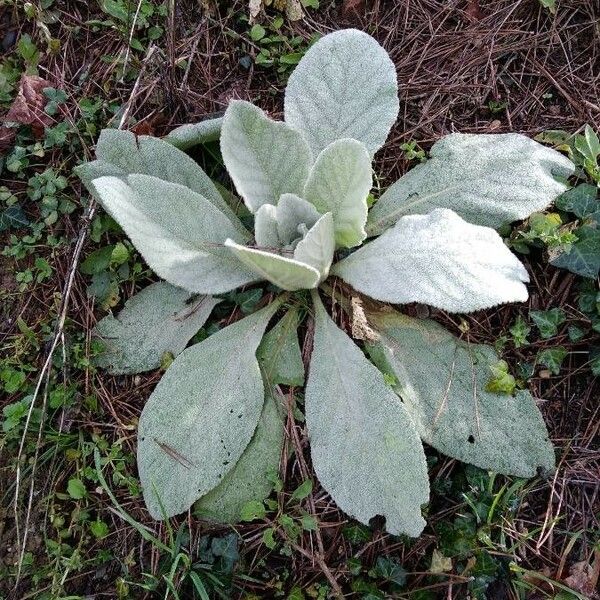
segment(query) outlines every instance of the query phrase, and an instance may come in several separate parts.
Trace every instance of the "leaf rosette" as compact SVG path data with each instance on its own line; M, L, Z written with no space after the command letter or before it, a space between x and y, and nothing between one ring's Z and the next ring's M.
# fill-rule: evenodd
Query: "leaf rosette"
M399 112L396 71L387 53L371 36L356 30L343 30L325 36L309 49L290 77L285 96L284 121L273 120L252 103L231 100L223 117L177 129L164 140L113 130L102 131L97 147L97 160L77 167L84 184L127 234L153 271L163 279L130 300L120 315L103 318L95 331L108 345L101 364L118 374L157 368L165 351L176 357L145 405L139 424L138 463L146 504L154 518L167 518L195 507L199 516L229 522L238 520L246 503L264 500L270 490L269 473L277 469L284 440L279 385L302 385L306 378L296 331L304 315L301 290L311 290L315 331L305 397L305 413L315 473L341 509L363 522L383 514L389 533L418 536L425 524L420 511L430 495L422 441L452 457L502 473L530 477L554 467L554 452L534 399L526 391L511 395L489 392L485 383L499 358L491 347L474 345L457 338L432 321L412 319L367 298L395 305L418 302L459 314L527 299L528 273L494 229L547 207L563 191L574 167L565 156L518 134L480 135L450 134L433 145L431 158L393 183L369 210L373 155L382 147ZM265 280L283 291L271 304L187 348L188 341L205 322L221 294ZM253 234L244 227L224 194L183 150L217 138L228 174L255 223ZM341 306L363 307L353 315L369 358L329 316L318 292L331 275L343 279L352 299ZM285 306L286 313L269 331L269 322Z

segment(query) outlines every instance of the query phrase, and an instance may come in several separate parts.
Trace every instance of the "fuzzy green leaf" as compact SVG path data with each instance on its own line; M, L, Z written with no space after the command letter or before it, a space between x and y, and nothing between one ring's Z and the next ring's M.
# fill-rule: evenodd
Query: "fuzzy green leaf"
M453 312L468 312L490 307L505 302L525 301L528 295L524 283L529 280L527 272L518 259L513 255L493 229L468 223L448 209L437 209L427 216L413 215L401 218L395 226L376 239L335 265L332 271L359 291L376 299L397 304L419 302Z
M262 204L255 214L255 239L258 246L266 250L280 248L281 244L278 233L277 214L277 208L270 204Z
M277 205L277 218L278 234L280 239L283 244L290 244L299 237L301 236L299 227L304 226L309 230L314 226L321 216L314 206L305 200L293 194L283 194L280 199Z
M458 339L433 321L413 319L391 310L368 314L369 322L380 335L380 339L368 347L372 358L384 372L392 373L397 379L396 391L401 397L423 440L444 454L479 467L522 477L534 477L539 467L546 473L554 468L554 454L543 419L529 392L519 392L514 396L486 391L493 368L498 367L499 357L491 346L471 344Z
M282 193L300 194L307 179L312 160L310 151L301 134L287 124L269 119L262 110L247 102L235 100L230 102L225 115L221 135L221 149L224 162L237 190L251 212L256 212L260 206L266 203L276 205Z
M327 146L318 156L310 174L304 190L303 198L312 203L320 213L332 212L333 216L336 242L338 246L349 247L359 246L366 237L365 226L368 212L367 197L372 186L371 160L366 147L361 143L351 139L340 139Z
M168 182L182 185L201 195L222 212L241 234L247 238L248 234L240 222L208 176L192 158L166 141L149 136L137 136L131 132L113 129L105 129L101 132L96 149L97 161L79 166L75 170L91 193L98 197L92 180L101 176L125 177L134 174L149 175Z
M574 173L574 165L560 153L519 134L457 134L448 135L433 145L429 161L412 169L389 188L371 210L367 227L368 235L379 235L406 214L426 214L437 208L450 208L469 222L496 228L506 223L525 218L534 212L543 210L560 194L566 190L566 185L556 180L554 176L565 178Z
M196 123L181 125L170 132L163 140L182 150L186 150L195 146L218 140L220 137L223 117L217 117L203 120Z
M297 334L298 322L298 309L290 309L284 316L264 337L256 353L268 386L280 384L290 386L304 386L304 366Z
M292 291L317 287L320 280L320 273L313 267L290 258L256 249L243 246L229 239L224 243L233 255L258 275L285 290Z
M284 439L284 428L279 406L280 398L276 392L266 394L263 410L252 439L233 469L225 475L221 483L195 503L194 512L197 516L221 523L234 523L241 520L245 509L249 503L261 503L271 493L273 485L271 478L272 474L277 472Z
M255 354L266 327L279 304L274 302L266 308L214 334L202 342L187 349L177 357L158 384L144 407L140 418L138 436L138 467L146 504L151 515L157 519L172 516L187 510L195 501L219 485L236 464L252 438L263 409L265 390Z
M298 243L294 251L294 259L298 261L311 266L319 271L321 281L327 278L333 258L335 248L334 223L332 213L325 213Z
M326 35L309 49L289 78L285 94L285 121L302 132L315 156L331 143L342 138L352 138L361 142L366 146L371 156L383 145L398 114L399 106L397 80L395 66L385 50L369 34L353 29L347 29Z
M174 356L179 355L192 337L204 324L214 307L220 300L207 296L199 296L165 282L156 282L130 298L116 318L112 315L107 315L95 326L94 333L103 341L104 351L97 359L97 365L108 369L111 374L132 374L159 368L162 357L167 352Z
M152 269L162 278L175 285L193 292L212 294L227 292L240 286L260 279L235 258L223 244L226 237L243 242L242 237L231 222L212 204L204 197L181 185L167 182L158 178L137 174L124 178L102 177L93 181L103 207L121 226Z
M321 483L341 509L366 524L376 515L386 516L386 529L393 534L419 535L425 523L421 515L421 505L428 501L429 490L424 452L420 441L409 416L399 399L385 383L382 374L368 361L360 350L345 333L341 331L329 317L315 292L316 325L313 350L305 398L306 416L314 468Z

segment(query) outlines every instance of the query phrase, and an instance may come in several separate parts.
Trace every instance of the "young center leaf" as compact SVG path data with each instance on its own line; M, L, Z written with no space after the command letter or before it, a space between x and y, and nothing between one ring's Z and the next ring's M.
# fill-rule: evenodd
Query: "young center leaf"
M285 94L285 121L303 133L315 157L329 144L341 138L352 138L361 142L366 146L371 156L383 145L398 114L399 106L397 80L395 66L386 52L370 35L354 29L347 29L326 35L311 47L290 76Z
M159 276L172 284L193 292L208 294L224 293L261 278L250 271L225 247L223 243L227 237L243 243L244 238L222 212L201 195L184 186L146 175L137 174L125 178L102 177L93 181L103 207L119 223L148 264Z
M434 144L429 160L411 170L390 187L381 197L370 212L367 230L369 235L379 235L405 215L426 214L437 208L450 208L469 222L494 228L513 221L525 218L534 212L542 210L566 189L566 185L555 178L568 178L574 171L574 165L560 153L519 134L455 134L446 136Z
M253 436L263 408L265 391L258 363L255 354L267 324L279 306L277 301L266 308L214 334L204 341L187 349L175 359L148 400L140 417L138 433L138 467L146 504L151 515L157 519L173 516L187 510L196 500L215 488L234 467Z
M322 213L331 212L333 216L336 244L348 248L360 245L366 237L365 227L368 212L367 197L372 186L372 174L370 157L364 145L352 139L340 139L330 144L319 154L311 171L302 196L310 202Z
M539 472L547 473L554 468L554 454L543 419L531 395L523 390L514 395L487 392L486 387L492 375L492 367L500 361L493 347L468 343L458 339L434 321L414 319L389 309L366 314L370 323L380 336L378 341L368 345L369 353L376 364L385 372L395 376L397 383L395 387L423 440L444 454L484 469L521 477L533 477Z
M300 236L299 226L303 226L308 229L312 228L321 216L317 210L312 204L301 198L293 194L283 194L278 202L276 214L278 231L279 238L283 244L289 244Z
M284 441L284 426L280 408L281 396L274 390L270 390L267 383L267 392L262 412L253 436L234 468L224 476L220 484L197 501L194 506L194 513L199 517L222 523L235 523L240 521L244 507L251 501L261 502L269 495L273 488L272 477L277 472Z
M222 212L242 235L249 236L212 181L197 163L185 153L163 140L149 136L137 136L131 132L113 129L106 129L101 132L96 148L96 155L98 160L78 166L76 171L90 192L97 197L93 179L102 176L115 176L124 178L129 175L136 174L149 175L168 182L182 185L201 195Z
M309 265L290 258L257 249L247 247L236 243L228 238L224 244L231 252L235 256L250 269L256 273L259 279L265 279L285 290L292 291L315 288L318 284L321 276L318 270Z
M300 194L307 179L312 159L310 150L300 133L285 123L270 120L262 110L247 102L235 100L230 102L225 115L221 135L221 150L225 164L238 192L242 197L250 211L254 213L264 203L276 205L282 193Z
M130 298L116 318L110 314L103 318L96 326L93 333L103 341L104 350L97 359L98 366L106 368L111 374L134 374L158 368L165 353L175 356L180 354L194 334L203 326L215 305L221 301L210 296L196 295L165 282L157 282L147 287Z
M321 281L327 278L334 254L335 247L334 224L332 213L326 213L319 220L305 235L298 243L294 251L294 259L313 267L319 271Z
M332 271L359 291L375 299L396 304L419 302L453 312L468 312L486 308L505 302L525 301L528 295L524 282L529 280L527 272L518 259L513 255L493 229L468 223L448 209L437 209L425 216L413 215L404 217L392 228L378 238L335 265Z
M313 351L305 397L306 416L313 463L318 479L340 508L366 525L373 516L382 515L386 518L386 530L393 534L419 535L425 523L421 515L421 505L428 501L429 490L425 457L419 437L407 412L395 393L386 384L380 371L369 362L361 351L348 336L337 327L327 314L315 291L314 296L316 325Z
M281 247L281 242L279 238L277 224L277 208L270 204L262 204L255 214L255 239L258 246L264 249L276 249Z

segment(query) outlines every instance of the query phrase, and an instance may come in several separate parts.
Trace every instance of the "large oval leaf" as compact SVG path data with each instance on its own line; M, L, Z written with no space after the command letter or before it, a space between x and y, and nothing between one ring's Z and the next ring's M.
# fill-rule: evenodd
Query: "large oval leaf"
M445 136L431 148L431 159L411 170L388 189L371 210L367 227L368 235L378 235L398 221L402 216L412 214L426 214L437 208L450 208L469 222L496 228L506 223L525 218L535 211L542 210L567 188L565 184L556 180L554 176L565 178L573 173L574 165L560 153L519 134L457 134Z
M363 143L372 155L383 145L397 117L399 108L397 81L395 66L385 50L369 34L353 29L346 29L325 36L311 47L290 76L285 94L285 121L302 132L315 156L331 143L341 138L353 138Z
M260 278L265 279L285 290L292 291L303 289L310 289L316 287L320 280L320 274L318 270L308 264L302 263L297 260L268 252L240 245L228 239L225 243L226 247L242 262L255 272Z
M491 367L498 363L499 357L491 346L470 344L457 338L433 321L413 319L392 310L367 314L369 321L381 338L369 347L369 353L382 370L396 377L397 389L423 440L444 454L475 465L481 468L521 477L530 477L554 469L554 454L543 419L531 395L523 391L514 396L487 392L486 387L492 375Z
M103 318L94 329L94 334L102 340L105 349L97 358L97 366L106 367L111 374L127 374L138 373L158 368L165 353L169 353L175 356L181 353L194 334L203 326L215 305L221 301L210 296L199 296L165 282L157 282L147 287L130 298L116 318L110 314Z
M202 196L183 186L145 175L131 175L123 179L115 177L102 177L93 181L102 204L107 211L121 226L152 269L162 278L175 285L194 292L209 294L224 293L240 286L261 279L233 256L223 243L227 237L243 242L243 237L223 213Z
M285 123L270 120L261 109L243 101L231 101L225 114L221 135L221 149L224 162L238 192L245 202L250 211L254 213L261 205L267 203L276 205L282 193L301 193L307 178L312 160L310 150L300 133Z
M366 237L365 227L368 212L367 197L372 186L372 177L371 160L364 145L352 139L340 139L327 146L318 156L310 174L304 190L304 198L315 206L320 213L332 212L333 218L337 246L348 247L359 246Z
M529 280L526 270L493 229L470 224L448 209L438 209L425 216L416 215L404 217L391 229L334 266L333 271L360 292L376 299L397 304L419 302L454 312L467 312L487 308L501 303L527 300L528 294L524 283Z
M217 486L235 465L252 438L262 411L265 391L255 353L265 329L279 304L274 304L214 334L204 341L187 349L173 362L146 403L140 418L138 436L138 467L146 504L151 515L158 519L175 515L187 510L196 500Z
M168 182L182 185L200 194L221 211L241 233L247 235L245 230L210 178L192 158L166 141L150 136L137 136L131 132L113 129L105 129L101 132L96 149L97 161L78 166L75 170L91 193L97 196L93 181L96 177L109 175L123 177L134 174L149 175Z
M425 457L419 437L405 408L391 389L385 383L381 372L369 362L350 338L335 325L314 292L316 325L313 350L305 398L306 416L314 468L321 483L341 509L366 524L375 515L386 516L386 529L393 534L419 535L425 523L421 515L421 505L427 502L429 490Z
M273 488L273 477L277 473L284 440L284 426L279 404L280 396L276 391L267 392L262 413L253 436L234 468L225 475L221 483L194 504L194 513L199 517L222 523L237 523L241 518L243 509L247 503L254 501L262 502L269 495Z

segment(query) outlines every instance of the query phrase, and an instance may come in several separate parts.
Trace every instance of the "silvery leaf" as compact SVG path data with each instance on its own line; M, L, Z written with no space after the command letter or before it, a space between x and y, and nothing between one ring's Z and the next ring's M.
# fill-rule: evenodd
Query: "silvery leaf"
M311 266L284 256L237 244L233 240L227 239L225 245L235 257L258 275L260 279L265 279L285 290L292 291L317 287L320 280L320 272Z
M223 119L223 117L217 117L203 120L195 123L181 125L173 130L163 139L177 148L181 150L186 150L200 144L202 144L218 140L220 136Z
M271 330L266 333L257 351L257 355L267 387L279 384L290 386L304 386L304 366L298 339L298 309L292 307Z
M237 523L240 519L245 505L252 501L262 502L269 495L273 488L272 477L277 472L284 441L284 425L278 404L281 402L281 395L274 391L267 391L262 413L253 436L234 468L225 475L221 483L194 504L194 513L199 517L222 523Z
M369 322L379 334L379 341L369 345L369 354L383 371L396 377L397 383L395 387L423 440L444 454L479 467L501 473L521 477L533 477L539 472L546 473L554 469L554 454L543 419L531 395L523 390L514 396L485 391L492 374L491 367L498 363L499 357L492 347L460 340L433 321L413 319L392 310L368 313Z
M276 302L266 308L219 331L202 342L187 349L177 357L158 384L145 405L140 418L138 436L138 467L146 505L153 518L159 519L176 515L187 510L196 500L217 487L234 467L251 440L263 409L265 390L255 354L266 326L280 304Z
M102 177L93 181L101 203L109 214L119 223L148 264L159 276L172 284L193 292L208 294L223 293L260 279L235 258L223 243L226 237L242 242L246 241L223 213L204 197L183 186L145 175L132 175L123 178Z
M359 291L378 300L398 304L418 302L453 312L468 312L487 308L501 303L526 301L528 294L524 283L529 280L526 269L506 246L499 235L493 229L467 223L452 211L445 209L437 209L427 216L414 215L403 217L388 231L335 265L332 271Z
M360 245L366 237L365 226L367 219L367 197L372 186L372 174L370 157L364 145L352 139L340 139L327 146L318 156L312 168L302 196L317 208L320 213L332 212L337 246L352 247Z
M429 489L425 457L420 439L408 414L396 394L385 383L382 373L368 361L362 352L344 332L329 318L315 291L315 329L314 344L305 396L305 408L313 465L319 481L341 509L366 525L376 514L386 517L386 530L393 534L419 535L425 524L421 514L421 506L428 501Z
M328 212L320 218L317 222L298 243L294 251L294 259L305 264L312 266L320 273L320 280L322 281L327 278L334 254L335 246L334 225L332 213Z
M285 123L270 120L261 109L243 101L231 101L225 114L221 135L221 149L224 162L238 192L253 214L264 203L276 205L282 193L293 193L298 194L302 191L312 160L310 150L300 133Z
M221 301L210 296L196 295L165 282L157 282L147 287L130 298L116 318L110 313L95 326L93 333L103 341L104 351L96 358L96 364L107 369L112 374L134 374L158 368L165 353L175 356L181 353L194 334L203 326L215 305Z
M268 204L262 204L255 214L255 238L257 245L263 249L275 249L281 247L281 244L278 233L277 213L277 209L274 205Z
M403 216L411 214L426 214L436 208L452 209L467 221L495 228L510 222L528 217L531 213L542 210L568 188L554 177L566 178L574 172L574 165L560 153L519 134L456 134L445 136L431 148L431 159L409 171L386 191L371 210L367 227L368 235L379 235Z
M399 108L397 81L395 66L385 50L369 34L353 29L347 29L326 35L310 48L290 76L285 94L285 121L302 132L315 156L331 143L341 138L353 138L365 144L371 156L383 145L397 117Z
M301 235L298 228L300 225L304 225L307 229L311 229L321 216L314 206L305 200L293 194L283 194L279 200L276 213L279 237L283 244L287 245L291 243Z
M149 175L165 181L182 185L203 196L224 214L242 234L248 235L240 222L208 176L192 158L166 141L149 136L137 136L131 132L113 129L105 129L101 132L96 149L97 161L79 166L75 170L91 193L97 197L91 178L95 176L110 175L123 178L132 174Z

